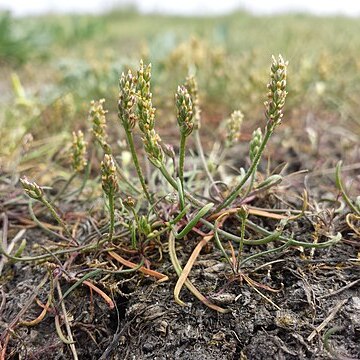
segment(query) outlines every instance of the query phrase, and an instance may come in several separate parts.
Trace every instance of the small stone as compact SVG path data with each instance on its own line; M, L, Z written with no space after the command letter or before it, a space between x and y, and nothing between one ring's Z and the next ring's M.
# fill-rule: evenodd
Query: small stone
M162 336L166 336L168 325L169 324L165 321L163 320L161 321L157 324L156 331L160 333Z
M223 341L225 340L225 336L224 332L220 331L217 332L217 333L212 336L212 340L214 341L221 342L219 341Z

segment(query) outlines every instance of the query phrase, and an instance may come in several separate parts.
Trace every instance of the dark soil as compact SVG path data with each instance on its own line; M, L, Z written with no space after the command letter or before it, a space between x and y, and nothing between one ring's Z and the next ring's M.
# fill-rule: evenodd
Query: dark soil
M263 259L263 263L274 262L254 272L252 265L248 270L248 275L254 280L281 291L274 293L259 290L282 310L278 310L245 282L232 278L224 263L220 262L220 254L216 251L201 256L191 274L191 280L214 302L230 310L228 314L218 314L193 298L187 290L182 290L181 297L189 305L183 308L174 302L173 293L175 277L171 276L170 281L158 283L148 278L136 276L126 279L119 277L114 299L117 307L110 311L102 298L94 294L92 298L87 288L78 288L66 300L67 311L72 315L72 327L79 359L308 359L328 359L332 356L325 350L322 339L325 331L339 326L339 330L330 337L329 346L337 352L336 359L360 359L360 267L350 260L355 256L353 246L341 243L329 249L317 251L314 257L302 256L295 248L280 256ZM30 306L21 319L34 319L42 311L37 304L28 302L46 272L43 266L17 263L7 266L3 279L1 328L4 333L11 322L25 306ZM18 326L12 335L7 352L7 359L72 359L68 347L59 340L54 328L54 314L50 312L39 325L32 327ZM38 298L45 304L49 287L45 286L39 293ZM333 317L318 334L315 329L329 316ZM166 261L160 270L173 275L170 264ZM64 290L70 286L64 279L61 283ZM189 254L184 254L184 261Z
M331 234L342 233L342 240L332 247L315 251L294 247L280 253L270 254L246 265L241 276L234 277L213 243L200 255L190 274L190 279L212 302L229 310L226 314L217 313L195 299L185 287L180 296L188 305L183 307L175 303L173 293L177 278L170 262L165 237L163 243L163 261L158 261L153 254L151 267L169 276L169 281L160 282L139 273L94 277L90 280L114 299L115 309L110 309L104 299L84 285L80 285L64 301L71 326L79 359L194 359L198 360L242 359L360 359L360 294L359 239L345 221L345 214L335 214L332 203L328 206L320 200L330 194L336 200L337 192L334 186L333 173L325 173L323 169L333 167L341 156L352 165L359 153L358 144L349 137L345 143L331 143L331 130L323 133L320 123L311 125L318 135L317 142L311 149L306 145L310 140L303 131L291 134L292 142L283 142L284 134L275 138L268 151L273 160L272 167L289 161L288 174L306 168L315 170L304 183L304 178L290 177L284 188L255 199L252 205L267 208L279 206L280 195L286 196L311 185L310 203L316 214L291 223L291 228L286 231L300 241L313 242L315 233L319 235L319 241L326 241ZM61 266L67 258L63 257L46 262L1 262L0 313L1 345L7 359L73 359L70 348L61 341L55 329L55 316L61 311L58 303L50 308L43 320L34 326L22 326L19 321L35 319L42 311L40 305L46 303L50 288L49 280L37 291L38 286L47 274L59 280L63 294L74 282L70 279L86 264L109 262L109 257L101 253L72 255L69 270L62 272ZM25 221L29 216L25 202L11 202L21 191L4 182L1 189L1 194L7 194L2 201L2 235L8 242L26 227L27 250L21 256L44 253L45 249L51 249L58 240ZM200 238L193 235L177 241L179 258L183 267ZM96 236L96 232L89 229L89 216L83 216L79 226L83 237ZM356 192L359 187L356 169L346 173L348 178L355 179L351 189ZM270 229L276 227L276 221L254 219ZM77 207L69 203L62 211L76 215ZM237 225L230 221L225 224L228 231L236 231ZM246 246L246 256L259 250ZM258 287L250 286L247 277L257 282ZM264 251L280 243L261 247ZM51 222L45 215L40 220ZM291 131L286 127L280 131ZM64 334L66 330L61 321ZM98 219L105 215L98 214Z

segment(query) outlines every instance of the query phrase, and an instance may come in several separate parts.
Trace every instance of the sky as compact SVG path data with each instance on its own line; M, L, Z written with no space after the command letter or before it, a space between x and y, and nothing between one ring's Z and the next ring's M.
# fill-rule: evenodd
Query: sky
M175 1L167 0L60 0L39 0L35 1L23 0L0 0L0 10L8 9L15 15L21 15L45 13L50 12L88 12L97 13L105 10L105 11L124 3L136 5L139 10L144 13L155 12L184 15L212 15L228 13L238 8L242 8L258 14L267 14L292 11L310 12L318 15L339 14L350 16L360 16L360 0L278 0L274 1L268 0L190 0Z

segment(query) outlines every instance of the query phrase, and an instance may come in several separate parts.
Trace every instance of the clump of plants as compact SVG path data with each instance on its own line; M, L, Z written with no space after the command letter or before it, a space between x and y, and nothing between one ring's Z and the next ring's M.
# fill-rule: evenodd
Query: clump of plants
M22 178L21 183L29 199L30 214L37 225L59 241L59 249L48 249L39 255L21 256L26 247L26 241L14 251L1 247L1 253L11 261L53 261L61 270L61 274L50 272L45 281L50 280L49 301L42 316L51 308L59 308L56 319L56 328L61 339L71 347L72 353L76 354L64 300L77 287L83 284L95 291L108 303L110 308L115 307L112 300L93 279L102 279L126 274L130 272L140 272L159 281L167 281L172 274L162 274L158 269L167 251L178 279L174 289L175 302L186 307L179 295L184 285L197 298L208 307L221 313L227 312L226 308L213 303L207 294L203 294L189 278L193 266L203 250L212 241L219 256L219 261L228 263L228 275L234 280L243 280L274 307L279 307L260 290L277 291L252 279L247 272L247 265L264 256L274 253L280 253L290 247L319 249L333 245L341 239L341 234L327 234L316 240L309 233L309 241L299 241L291 234L291 224L307 213L307 197L305 192L302 199L303 205L301 209L287 208L283 209L259 208L251 205L260 196L266 194L283 181L282 175L277 173L266 176L259 174L258 168L272 134L281 125L287 92L287 61L280 55L272 58L269 81L267 85L264 126L255 130L249 143L248 154L240 155L249 158L249 167L238 172L228 184L217 181L216 167L209 167L208 160L200 142L201 114L197 83L193 76L189 76L184 83L177 88L175 96L177 126L179 130L178 151L174 150L174 144L164 144L156 128L156 110L153 105L151 87L151 66L141 62L137 72L128 71L120 76L119 85L118 112L119 125L123 128L131 160L126 162L118 148L108 141L107 113L104 100L92 101L89 116L91 126L92 142L102 155L99 177L104 201L104 210L94 231L86 233L78 231L76 226L65 221L59 210L62 202L76 202L90 180L93 158L87 158L87 144L81 131L73 134L72 155L73 174L57 194L51 194L33 181ZM226 150L238 142L244 115L239 111L235 111L227 122ZM188 139L194 135L197 155L201 165L193 166L188 151ZM58 226L56 231L40 220L36 216L46 211L55 219ZM192 244L193 251L184 265L179 258L184 242ZM256 221L258 217L270 219L277 224L271 229ZM69 185L76 177L83 180L79 189L68 192ZM76 275L65 275L68 268L75 262L79 265ZM63 294L60 285L63 280L73 285ZM358 205L348 199L348 203L358 216ZM231 231L225 225L230 222L235 225L237 231ZM127 167L129 163L133 164L134 176L130 175ZM142 149L135 141L140 133ZM338 175L338 186L342 187L339 168ZM141 156L144 150L146 160ZM64 324L66 333L61 330Z

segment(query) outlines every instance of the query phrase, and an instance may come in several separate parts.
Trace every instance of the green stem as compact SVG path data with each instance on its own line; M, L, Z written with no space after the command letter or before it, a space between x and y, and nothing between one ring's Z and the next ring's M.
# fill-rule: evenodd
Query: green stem
M42 197L40 201L46 206L54 218L64 230L67 235L77 244L76 240L74 238L71 233L68 229L65 223L59 216L53 206L49 203L45 197Z
M108 200L110 217L110 221L109 236L109 242L111 243L113 238L114 230L114 226L115 220L114 222L115 216L114 197L114 192L112 189L109 194Z
M332 239L325 242L317 243L308 243L300 241L295 240L292 238L287 237L283 235L278 236L278 240L284 241L285 242L289 244L289 246L297 246L305 248L323 248L334 245L342 239L342 237L341 233L336 233L338 234L333 236L330 238ZM258 225L247 219L246 221L246 225L247 225L252 229L259 232L260 233L267 236L272 235L272 233L264 228Z
M177 183L174 178L170 175L166 168L164 164L159 168L161 172L165 178L173 188L177 191L178 191L178 187Z
M355 358L351 358L343 356L336 352L334 348L330 345L329 340L332 335L337 332L344 330L344 326L335 326L326 331L324 335L323 336L323 341L325 349L333 356L333 358L341 360L355 360Z
M240 237L239 248L237 258L236 268L236 272L238 272L240 268L240 264L244 246L245 235L246 217L241 216L241 222Z
M346 192L342 183L341 176L341 167L342 163L343 162L339 161L336 166L336 185L338 189L339 189L344 200L349 207L355 214L360 215L360 209L357 209L357 208L352 202L348 196Z
M57 255L69 254L77 252L81 253L96 249L101 245L108 241L108 238L107 238L98 242L98 243L76 247L68 249L56 251L49 254L44 254L35 256L27 257L26 256L20 257L13 256L10 254L6 252L6 251L2 246L0 241L0 254L16 262L17 261L21 261L30 262L38 260L44 260L53 257L54 255L59 256Z
M180 206L180 210L183 210L185 206L185 200L183 190L183 183L181 183L181 181L178 177L177 181L178 187L178 194Z
M182 209L180 213L173 219L169 221L169 224L174 225L181 220L190 209L190 205L189 204L183 209Z
M196 146L196 148L200 157L203 167L208 178L212 184L214 184L215 189L218 196L221 194L220 190L219 190L211 173L209 170L206 159L204 153L203 148L200 137L199 129L197 129L194 131Z
M182 187L184 190L184 169L185 155L185 151L186 137L181 131L180 136L180 140L179 159L179 176Z
M168 222L164 223L165 227L155 232L154 231L147 236L146 240L150 240L159 236L166 232L173 227L172 226L172 225L176 225L185 215L190 209L190 204L187 205L187 206L183 208L179 214L173 219Z
M176 181L169 173L165 167L165 165L163 165L159 168L161 172L166 179L175 190L178 191L178 185ZM196 206L201 207L205 206L206 205L202 202L198 200L187 191L184 190L185 197Z
M137 155L135 149L133 138L131 131L130 131L124 127L128 144L129 145L135 167L140 181L145 195L150 204L152 205L152 200L148 191L142 171L140 167Z
M293 240L289 240L289 241L285 243L279 247L270 249L262 252L251 255L246 258L241 262L239 263L238 268L239 266L238 271L246 263L259 257L272 253L277 253L283 250L292 245L291 242Z
M251 176L250 183L248 187L245 192L244 196L243 196L244 198L247 197L253 188L255 180L256 173L257 169L257 167L255 167L254 171Z
M180 239L187 235L196 225L203 216L205 216L208 211L212 208L214 204L212 203L210 203L206 205L201 209L199 211L194 217L193 219L189 221L189 222L180 233L176 233L174 229L173 231L176 239Z
M247 181L252 175L256 169L260 161L263 152L265 148L267 143L270 138L273 131L273 127L269 127L266 132L264 138L256 155L249 169L238 185L235 188L221 204L216 208L215 213L219 212L220 211L232 203L235 199L240 193L244 185Z
M218 219L215 221L214 228L214 235L215 241L218 247L224 256L231 268L234 274L235 276L236 274L236 270L231 260L223 246L220 240L218 233L219 229L218 228L218 224L219 220Z
M243 239L243 244L253 246L264 245L271 242L278 240L281 234L281 232L277 231L272 232L267 231L265 235L267 236L261 239L255 240L253 240ZM228 239L240 243L241 239L241 238L233 234L227 232L219 228L217 228L211 223L203 219L200 219L201 222L208 227L222 235Z
M34 212L33 206L32 205L34 201L35 200L30 199L28 206L29 208L29 212L32 219L38 226L48 233L61 239L61 240L68 241L69 241L69 239L60 234L56 233L58 232L53 231L45 226L39 221Z

